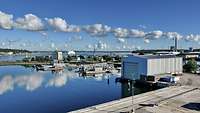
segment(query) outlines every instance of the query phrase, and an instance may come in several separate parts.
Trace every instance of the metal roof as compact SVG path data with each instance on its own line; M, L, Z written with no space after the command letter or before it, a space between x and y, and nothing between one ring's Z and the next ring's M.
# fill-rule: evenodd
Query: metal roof
M148 59L154 59L167 58L176 58L174 57L178 58L182 58L180 56L172 55L131 55L134 56Z

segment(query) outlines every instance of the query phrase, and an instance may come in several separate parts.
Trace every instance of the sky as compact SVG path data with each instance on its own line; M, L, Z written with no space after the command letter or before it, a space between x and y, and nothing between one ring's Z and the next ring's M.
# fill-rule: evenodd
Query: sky
M179 39L178 48L189 48L187 47L199 48L200 44L200 33L199 29L200 25L200 13L199 0L1 0L0 7L0 48L12 48L34 50L92 50L95 48L98 50L124 50L147 49L153 49L168 48L174 44L174 37Z

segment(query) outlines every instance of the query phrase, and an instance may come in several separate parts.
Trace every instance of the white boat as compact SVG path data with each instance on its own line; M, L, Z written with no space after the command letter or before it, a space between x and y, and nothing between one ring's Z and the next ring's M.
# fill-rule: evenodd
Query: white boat
M64 68L66 66L63 61L53 60L52 66L58 68Z

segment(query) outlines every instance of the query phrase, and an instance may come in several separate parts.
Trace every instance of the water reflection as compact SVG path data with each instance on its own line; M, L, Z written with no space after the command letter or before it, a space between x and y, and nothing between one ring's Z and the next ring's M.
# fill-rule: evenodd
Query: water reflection
M13 76L8 75L4 77L0 80L0 95L1 95L8 91L13 90L13 87L14 81L12 77Z
M23 87L28 91L33 91L41 86L44 79L42 75L40 74L33 74L28 76L24 75L25 76L19 76L13 79L14 80L14 84L12 85L16 86Z
M120 84L122 83L116 83L115 79L120 76L114 74L98 74L94 76L82 76L77 73L77 74L72 70L68 70L68 68L63 71L58 72L38 71L40 72L35 71L30 68L26 68L19 66L2 66L0 69L0 113L65 113L69 111L75 110L102 103L122 98L123 97L130 96L130 87L127 83ZM134 88L134 93L137 94L144 92L144 88ZM12 109L9 108L12 107Z
M155 90L155 89L148 87L139 86L137 85L136 87L136 84L132 82L128 82L126 83L121 83L121 98L129 97L130 96L139 94L154 90Z
M56 73L49 76L49 74L44 72L43 73L35 72L30 73L32 74L26 75L3 75L3 76L0 80L0 95L1 95L9 91L11 91L15 89L16 87L20 87L24 88L28 91L33 91L37 89L43 85L47 87L60 87L65 85L70 77L75 76L76 74L72 72L67 71L63 71L63 72Z
M13 91L16 87L20 87L25 89L27 91L33 91L41 87L47 88L48 87L61 87L66 85L69 80L70 79L80 77L78 74L72 71L67 70L56 72L50 73L52 72L38 72L31 70L31 73L29 73L25 75L19 74L21 75L14 75L16 74L10 75L3 75L1 79L0 77L0 95L1 95L9 91ZM88 79L92 77L94 80L98 81L107 80L107 84L109 84L109 74L98 74L94 76L82 76L84 79Z
M72 77L74 73L73 74L71 73L63 73L62 71L60 72L52 77L53 78L50 78L46 85L48 87L54 86L57 87L61 87L65 85L70 77Z

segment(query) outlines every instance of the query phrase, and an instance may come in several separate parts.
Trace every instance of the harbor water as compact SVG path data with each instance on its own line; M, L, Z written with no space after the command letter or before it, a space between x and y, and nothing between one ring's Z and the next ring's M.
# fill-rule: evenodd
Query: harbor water
M84 77L75 72L73 69L67 68L60 72L41 71L37 71L30 67L29 68L21 66L0 66L0 113L65 113L69 111L75 110L86 107L99 104L129 96L132 94L130 88L127 84L116 83L115 79L120 76L120 73L112 74L102 74L94 76ZM134 88L134 94L138 94L149 91L149 89L139 88Z

